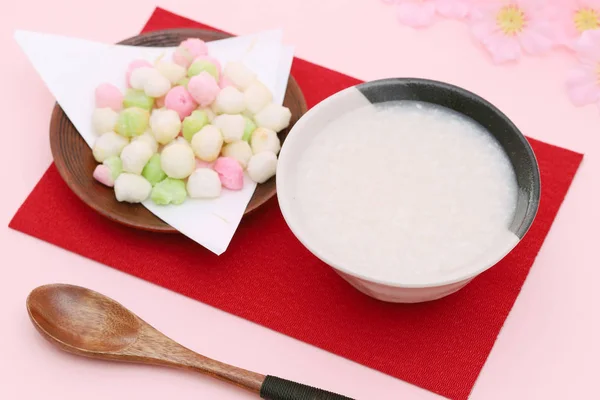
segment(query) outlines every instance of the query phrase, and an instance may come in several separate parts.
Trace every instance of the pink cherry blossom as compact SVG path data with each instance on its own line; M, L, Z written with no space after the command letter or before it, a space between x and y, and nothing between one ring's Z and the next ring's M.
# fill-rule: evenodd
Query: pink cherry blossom
M465 18L469 12L471 0L383 0L384 3L395 5L397 19L402 23L409 26L417 28L429 26L433 23L437 14L449 18Z
M559 16L559 38L561 43L569 47L573 46L575 41L581 36L582 32L600 28L600 0L564 0L559 3L561 6Z
M102 164L98 164L93 173L93 177L99 182L109 187L114 187L114 181L111 170L108 166Z
M476 39L480 41L489 52L496 63L518 60L523 53L535 55L545 53L556 45L557 35L555 31L556 23L556 10L545 1L531 0L488 0L474 3L471 13L471 30Z
M571 70L568 75L566 85L569 96L574 104L578 106L594 103L600 104L600 30L588 30L583 32L580 38L575 42L573 46L577 53L579 65Z

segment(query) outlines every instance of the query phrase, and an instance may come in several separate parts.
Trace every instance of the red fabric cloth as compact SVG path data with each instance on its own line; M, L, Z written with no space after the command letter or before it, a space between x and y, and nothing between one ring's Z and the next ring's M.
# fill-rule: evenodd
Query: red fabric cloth
M528 235L505 259L457 293L435 302L413 305L388 304L369 298L352 288L327 266L309 253L294 237L284 222L276 200L271 201L242 222L228 250L219 258L183 236L155 234L133 230L105 219L83 203L70 191L52 165L15 215L10 227L239 316L367 366L453 399L467 398L554 219L582 159L582 155L534 140L530 140L540 164L542 183L542 197L538 216ZM291 71L304 92L310 106L343 88L356 84L358 80L296 58ZM177 27L210 28L158 8L143 30L147 31Z

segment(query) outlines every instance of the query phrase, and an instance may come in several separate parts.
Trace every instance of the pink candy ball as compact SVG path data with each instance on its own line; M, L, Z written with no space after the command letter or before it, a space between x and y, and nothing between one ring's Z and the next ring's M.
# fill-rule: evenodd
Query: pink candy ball
M93 173L93 177L99 182L109 187L114 187L114 180L112 176L112 172L108 166L101 164L95 168Z
M192 97L201 107L205 107L209 105L213 102L220 91L220 88L213 76L204 71L197 75L191 78L187 86L188 90Z
M169 90L169 91L165 97L164 104L167 109L175 110L179 115L182 120L191 114L193 110L197 108L197 104L192 97L186 88L182 86L176 86Z
M120 90L115 86L111 84L107 83L103 83L96 88L95 93L95 98L96 108L110 108L117 112L119 112L122 108L123 96Z
M244 178L243 170L239 163L236 159L229 157L219 157L215 162L213 168L218 174L223 187L232 190L239 190L243 188Z
M208 48L205 42L199 39L195 38L191 38L184 41L180 44L176 50L173 55L173 61L183 67L188 68L194 59L197 57L208 54Z
M127 87L131 87L130 82L131 73L136 69L142 67L152 67L153 65L149 62L145 60L140 59L132 61L129 65L126 71L126 81Z
M219 87L222 89L229 86L233 86L233 84L229 79L222 75L221 76L219 83Z

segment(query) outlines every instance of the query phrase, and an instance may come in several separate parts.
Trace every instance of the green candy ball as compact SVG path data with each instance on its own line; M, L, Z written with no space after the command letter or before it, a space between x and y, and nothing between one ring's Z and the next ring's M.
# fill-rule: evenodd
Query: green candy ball
M186 77L185 77L181 79L176 83L176 86L184 86L187 90L187 88L190 78Z
M208 117L205 111L199 110L194 110L189 117L184 118L182 125L182 132L185 139L190 142L195 134L201 130L209 122Z
M245 125L244 132L242 138L243 141L249 142L252 134L257 127L253 120L250 118L246 116L244 116L245 121Z
M145 166L142 171L142 176L147 180L154 186L165 179L167 176L161 167L161 158L160 154L154 154L150 159Z
M147 130L149 123L149 112L144 109L136 107L131 107L125 109L120 112L117 121L115 128L115 132L126 137L132 137L141 135Z
M204 60L199 60L192 63L189 68L187 74L190 78L194 76L198 75L202 72L205 71L214 77L216 81L219 81L219 72L216 66L212 63L208 61Z
M123 104L124 108L136 107L150 111L152 110L154 103L154 98L146 95L143 90L128 89L124 97Z
M123 170L122 165L122 161L120 157L118 156L113 156L104 160L103 164L108 167L111 172L111 173L113 180L117 180L115 179L121 174Z
M185 201L187 194L185 181L171 178L167 178L156 184L152 190L151 194L151 198L157 205L165 205L172 204L176 205L181 204Z

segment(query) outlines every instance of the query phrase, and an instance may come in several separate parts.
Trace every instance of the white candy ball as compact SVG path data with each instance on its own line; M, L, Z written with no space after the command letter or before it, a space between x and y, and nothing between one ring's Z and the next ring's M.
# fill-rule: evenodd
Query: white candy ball
M118 118L118 113L111 108L96 108L92 115L92 124L94 131L98 134L102 134L107 132L114 131L115 126Z
M219 128L222 134L224 142L229 143L241 140L243 136L245 127L245 120L240 114L234 115L227 114L223 114L216 117L213 121L213 125Z
M187 73L186 69L182 66L170 61L164 61L160 60L162 61L157 62L155 67L160 74L169 80L171 84L175 84L185 77Z
M114 182L114 189L116 198L119 202L140 203L148 198L152 189L152 185L146 179L139 175L128 173L121 173Z
M124 147L120 155L122 163L123 171L140 175L144 167L154 153L150 145L143 141L134 141Z
M245 105L247 110L251 113L255 114L262 110L267 105L272 102L273 97L271 91L263 84L257 80L250 84L244 92Z
M176 111L167 109L156 109L152 111L149 123L153 134L158 143L162 144L166 144L178 136L182 125L179 115Z
M291 111L286 107L271 103L264 108L253 117L258 127L264 127L278 132L284 129L289 125L291 117Z
M245 110L245 105L244 94L234 87L228 86L221 90L217 96L213 104L216 112L219 113L234 114L238 114Z
M275 175L277 166L277 156L271 152L263 152L254 155L249 159L247 170L249 176L255 183L263 183Z
M246 169L249 161L253 154L250 145L245 141L238 141L236 142L230 143L224 146L222 150L222 155L225 157L230 157L235 159L239 162L243 169Z
M221 192L221 182L218 174L214 170L207 168L197 168L188 179L187 186L187 192L191 198L215 198L220 196Z
M134 69L131 74L129 82L132 88L140 90L144 89L146 82L154 77L158 76L162 76L155 68L151 67L139 67Z
M113 156L119 156L124 148L124 147L128 145L129 141L128 139L113 132L106 132L97 138L94 145L93 150L93 156L97 162L102 162L106 159Z
M256 74L242 63L240 62L229 62L225 67L224 71L224 75L231 81L231 83L241 90L245 90L256 78Z
M194 171L196 163L195 160L194 153L189 145L178 142L176 142L164 148L161 154L161 166L163 170L169 177L177 179L183 179L189 176Z
M158 143L150 130L145 131L142 135L138 136L132 138L132 142L139 141L147 143L151 148L154 154L158 152Z
M257 128L251 135L250 143L252 150L253 154L258 154L265 151L270 152L277 155L281 148L280 141L275 131L265 128Z
M159 73L158 74L150 76L146 81L143 88L146 95L152 97L157 98L166 95L171 88L171 82L165 77Z
M201 161L211 162L217 159L221 151L223 143L223 139L221 131L216 126L210 125L206 125L197 133L192 137L191 145L194 153Z

